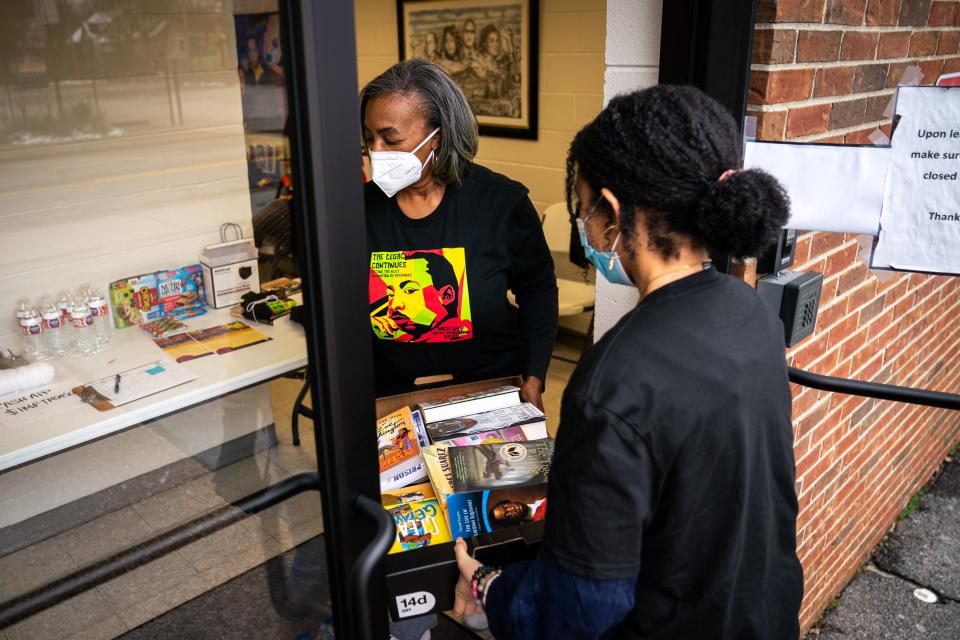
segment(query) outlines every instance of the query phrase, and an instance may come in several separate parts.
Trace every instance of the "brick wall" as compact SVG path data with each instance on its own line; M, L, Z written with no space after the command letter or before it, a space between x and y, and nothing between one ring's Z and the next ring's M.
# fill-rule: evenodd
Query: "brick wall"
M883 115L906 68L917 64L922 72L922 84L932 84L940 74L960 71L960 2L913 0L759 0L750 88L750 112L758 117L758 138L810 142L869 143L868 136L879 128L889 134L889 121ZM805 595L800 624L807 630L834 596L838 594L889 529L905 502L936 470L950 446L960 438L960 417L958 413L817 391L794 385L794 428L799 502L798 543L805 574ZM798 243L795 270L823 272L825 279L816 333L787 353L792 365L824 374L960 393L960 335L952 325L960 313L960 282L957 278L868 272L865 263L866 252L854 234L804 233Z

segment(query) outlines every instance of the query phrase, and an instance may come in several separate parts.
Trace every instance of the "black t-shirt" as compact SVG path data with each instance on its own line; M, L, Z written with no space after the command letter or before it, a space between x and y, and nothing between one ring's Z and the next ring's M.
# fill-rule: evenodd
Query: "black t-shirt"
M635 609L609 637L654 639L795 640L800 632L797 619L803 590L802 570L796 555L796 502L790 400L781 327L750 287L711 268L656 289L601 339L584 357L565 390L549 490L545 550L561 567L577 575L597 579L621 579L638 575Z
M393 198L387 198L372 181L365 186L368 244L371 255L369 293L378 396L409 391L417 377L452 374L454 383L514 375L545 377L557 329L558 315L557 289L553 263L537 214L522 185L478 165L473 165L460 186L448 185L437 209L423 219L414 220L405 216ZM513 308L507 297L508 288L514 293L518 308Z

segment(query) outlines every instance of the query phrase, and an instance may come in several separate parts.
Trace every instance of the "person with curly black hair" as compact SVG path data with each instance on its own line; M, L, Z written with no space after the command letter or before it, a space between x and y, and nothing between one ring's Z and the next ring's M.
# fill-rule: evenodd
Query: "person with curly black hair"
M776 240L790 206L782 188L770 175L758 170L741 170L741 141L731 115L715 101L693 87L659 86L616 98L572 140L567 163L568 204L587 257L609 281L637 289L640 302L585 354L565 390L549 483L544 542L535 560L498 569L479 565L460 539L455 546L461 577L456 590L456 612L472 614L484 606L493 635L500 640L537 638L633 638L683 640L796 640L803 587L802 570L796 554L797 503L791 425L791 399L784 354L783 329L751 287L710 267L711 250L739 257L756 256Z

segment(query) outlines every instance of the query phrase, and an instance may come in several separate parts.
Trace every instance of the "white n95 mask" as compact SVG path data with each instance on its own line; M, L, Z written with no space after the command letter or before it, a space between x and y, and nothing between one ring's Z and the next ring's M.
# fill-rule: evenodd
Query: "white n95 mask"
M439 128L435 128L419 145L409 152L397 151L370 151L369 154L372 167L372 179L383 191L388 197L392 197L398 192L410 185L415 183L421 178L423 167L434 155L433 150L422 164L415 153L435 135Z

